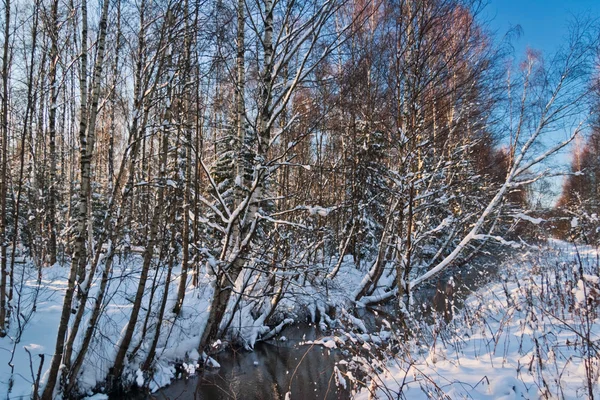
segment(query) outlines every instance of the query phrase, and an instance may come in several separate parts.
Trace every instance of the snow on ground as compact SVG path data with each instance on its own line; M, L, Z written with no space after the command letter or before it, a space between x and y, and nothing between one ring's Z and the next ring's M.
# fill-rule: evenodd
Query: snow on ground
M551 242L551 248L535 251L508 262L501 268L503 281L488 285L470 296L465 306L449 325L422 326L423 331L394 358L383 364L359 354L336 367L335 379L341 387L356 379L350 367L358 365L372 375L370 390L381 398L396 397L401 388L404 398L414 399L438 397L485 399L515 398L536 399L546 393L551 397L585 398L588 378L596 385L598 380L598 350L600 327L597 310L600 300L600 282L597 250L589 248L580 249L583 275L573 247L561 242ZM50 364L61 310L68 268L59 266L45 268L39 286L36 269L24 263L16 272L16 281L24 280L15 298L21 298L20 319L23 329L20 337L18 324L13 322L9 336L0 340L0 398L30 398L32 386L43 354L42 376ZM298 278L285 294L277 310L283 324L308 318L324 329L333 326L343 317L356 332L353 338L360 338L362 352L384 349L392 332L388 330L369 334L361 320L345 311L366 271L356 269L350 260L343 260L336 279L316 279L338 263L333 259L320 267L323 271ZM179 271L175 270L169 286L170 291L157 352L156 372L148 385L152 391L166 385L175 377L174 362L184 362L186 372L193 373L200 356L196 350L208 313L212 277L204 272L198 289L189 287L181 315L177 318L171 313L178 283ZM138 255L123 260L114 267L105 309L79 380L82 388L88 392L104 379L114 358L117 343L130 314L141 263ZM148 338L153 335L163 284L165 277L165 268L152 268L132 348L137 347L148 310ZM147 353L144 343L126 369L130 380L141 382L148 378L137 369ZM258 332L266 332L265 327L250 319L251 329L239 329L251 349ZM348 339L329 336L315 342L331 348L347 348ZM250 315L251 307L242 307L241 315L233 320L244 320ZM364 389L356 395L360 399L369 398L369 390ZM383 279L393 281L393 274L386 271ZM88 304L90 309L95 297L93 291ZM153 302L151 287L157 287Z
M368 389L364 389L357 395L357 399L378 398L426 399L431 398L466 399L488 399L589 398L588 389L592 381L593 395L599 395L600 320L598 316L600 298L598 252L588 247L577 249L567 243L552 241L549 247L508 262L501 270L502 282L492 283L469 296L464 307L447 327L433 327L427 336L433 338L429 344L412 342L404 349L411 354L401 353L375 370L371 368L372 379ZM355 356L353 362L368 366L363 358Z
M0 398L29 399L42 355L44 356L41 380L50 364L54 349L64 294L67 283L68 268L57 265L43 269L43 278L38 286L37 270L30 265L22 264L16 271L16 281L20 282L23 272L23 287L19 290L21 298L20 320L23 325L22 334L17 344L20 328L13 321L9 336L0 339ZM192 366L199 357L197 350L200 335L206 322L208 303L211 293L208 276L204 276L202 285L197 288L189 288L180 316L176 320L171 312L175 301L178 279L172 280L170 284L169 302L166 309L157 352L156 372L149 386L153 391L168 384L175 375L174 362L188 361ZM141 261L138 256L131 256L114 267L109 286L105 309L95 333L93 342L79 379L82 388L88 391L105 378L115 356L117 343L130 314L139 276ZM149 299L153 280L164 282L166 272L162 268L151 271L143 304L144 310L140 316L132 348L138 343L149 302L151 307L148 322L148 336L152 337L157 322L156 317L164 285L158 285L151 303ZM128 369L131 379L140 380L140 371L135 368L146 356L146 346L142 345ZM91 309L95 300L94 290L98 288L100 275L97 274L87 306ZM75 352L81 342L79 337L75 344ZM8 364L14 351L12 366ZM179 272L175 271L174 276L178 277Z
M13 321L9 335L0 340L0 398L30 398L40 363L44 357L41 369L41 387L52 358L69 270L68 266L57 265L42 269L43 276L38 285L37 269L29 264L18 264L15 273L15 280L23 284L14 297L21 300L22 329ZM175 303L180 271L175 267L169 287L169 300L162 323L161 334L155 358L155 372L151 379L138 369L145 358L149 341L153 337L166 276L166 268L151 268L140 315L130 350L138 347L138 353L126 368L125 379L140 384L147 383L152 391L168 385L176 375L174 363L181 363L187 373L194 374L199 356L197 349L207 319L212 290L210 268L205 268L201 274L198 288L188 287L181 313L177 318L171 312ZM272 336L286 325L309 317L324 328L335 323L326 313L329 309L350 302L351 293L346 290L357 286L365 271L358 271L349 258L343 262L337 279L322 286L321 280L306 279L286 292L277 310L281 324L271 331L260 322L252 319L252 308L243 303L234 319L232 336L249 349L253 348L254 342L266 333ZM133 255L115 262L108 289L103 313L94 336L93 343L78 379L81 390L91 395L97 384L104 380L115 357L118 344L130 315L142 264L141 256ZM87 318L95 300L100 278L100 270L94 278L80 335L85 330ZM148 312L147 335L144 344L138 346ZM242 274L238 283L256 278ZM81 343L80 336L75 345L75 355ZM330 265L326 264L316 268L329 269ZM216 362L209 362L209 366L218 367ZM242 327L236 329L236 322ZM12 358L11 366L8 362Z

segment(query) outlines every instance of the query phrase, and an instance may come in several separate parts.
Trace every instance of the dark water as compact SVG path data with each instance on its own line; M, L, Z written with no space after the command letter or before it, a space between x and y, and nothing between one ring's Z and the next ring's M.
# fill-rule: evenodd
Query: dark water
M304 326L292 326L283 331L286 341L276 340L257 343L253 352L241 351L228 351L218 354L214 357L222 366L217 370L203 372L198 376L185 380L175 381L172 385L157 392L151 398L157 399L208 400L233 399L283 399L289 390L293 399L350 399L349 392L337 389L333 373L335 362L341 359L341 353L337 350L330 350L321 346L301 345L300 342L317 338L322 336L316 328Z

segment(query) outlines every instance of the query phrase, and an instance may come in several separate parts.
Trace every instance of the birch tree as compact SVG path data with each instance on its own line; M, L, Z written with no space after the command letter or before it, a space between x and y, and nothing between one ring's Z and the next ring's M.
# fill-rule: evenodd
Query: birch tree
M80 81L80 126L79 130L80 146L80 165L81 183L77 221L77 237L73 254L67 289L65 294L54 354L44 390L42 394L42 399L50 399L54 397L56 381L61 363L70 366L71 346L64 347L71 314L73 297L77 286L80 290L85 290L86 269L88 261L86 249L86 238L89 230L88 209L88 201L91 189L91 163L94 152L96 120L100 90L100 81L103 67L107 26L108 0L103 1L102 13L100 21L96 57L93 71L91 99L91 105L87 101L87 51L88 36L87 1L83 0L81 6L82 28L81 32ZM69 359L63 360L65 352ZM76 331L69 334L76 335Z
M1 156L2 164L0 168L0 337L4 337L6 334L7 315L9 306L7 303L7 283L13 286L13 282L8 282L9 274L7 260L7 226L6 199L8 192L8 154L9 104L10 45L11 15L11 4L8 0L5 2L4 23L4 29L2 61L2 88L1 144Z

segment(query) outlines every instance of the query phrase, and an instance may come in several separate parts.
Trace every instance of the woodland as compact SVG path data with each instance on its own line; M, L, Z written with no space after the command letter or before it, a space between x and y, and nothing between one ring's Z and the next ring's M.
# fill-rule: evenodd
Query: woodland
M0 392L5 398L82 398L87 395L159 390L175 377L174 364L197 371L217 365L218 353L235 347L251 351L257 342L272 340L289 326L312 322L323 332L343 331L350 335L369 335L358 311L375 305L388 307L389 353L373 351L361 360L394 358L400 345L418 337L416 327L428 323L414 302L421 290L436 287L444 319L448 319L454 279L493 256L502 261L543 247L552 238L594 250L600 238L599 24L593 19L570 20L567 38L553 55L531 49L516 55L512 45L521 31L492 32L482 15L485 2L471 0L3 0L0 27L0 317ZM594 396L599 350L594 334L595 311L579 311L588 326L585 357L588 396ZM584 269L569 277L576 301L580 282L586 308L600 305L598 274ZM377 394L380 370L362 370L369 381L336 366L338 385L345 376L356 392ZM566 167L556 160L559 155L570 157Z

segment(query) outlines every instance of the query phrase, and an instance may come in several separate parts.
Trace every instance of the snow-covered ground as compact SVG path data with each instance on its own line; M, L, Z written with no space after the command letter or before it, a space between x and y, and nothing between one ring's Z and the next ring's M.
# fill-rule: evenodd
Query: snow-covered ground
M69 268L57 265L43 269L42 279L38 284L38 270L29 264L16 264L15 279L18 289L13 302L14 310L20 304L18 325L13 313L11 328L8 336L0 340L0 398L30 398L33 386L39 372L41 388L53 354ZM182 363L187 373L193 374L200 358L197 349L208 315L214 277L209 272L209 268L202 268L198 288L189 283L181 313L176 317L171 311L175 303L180 271L176 266L173 271L165 314L160 321L162 327L155 359L153 375L144 374L138 369L144 360L158 320L157 314L165 285L166 267L151 269L131 349L137 348L136 355L128 361L125 371L125 380L143 385L154 391L169 384L176 376L175 363ZM342 264L337 279L324 285L320 281L305 279L287 291L277 309L277 316L282 323L274 329L265 325L265 321L257 321L252 316L252 302L243 303L233 320L230 333L238 343L252 349L256 340L275 335L284 325L308 318L325 328L336 322L329 319L326 312L329 308L351 303L352 294L347 288L356 288L364 273L356 269L350 259ZM105 307L95 332L93 341L78 379L79 388L89 395L98 390L103 391L97 384L104 380L114 360L118 343L131 314L132 305L139 279L142 262L140 255L133 255L118 262L114 266L104 303ZM94 278L87 308L92 309L100 278L99 272ZM256 277L241 275L238 281L240 285L251 283ZM89 310L84 319L80 334L85 330ZM147 333L143 342L139 345L145 324ZM80 336L75 342L75 355L81 343ZM212 359L212 366L219 366ZM326 270L330 265L321 266Z
M396 356L383 362L364 354L389 354L391 329L368 333L364 322L349 312L354 292L365 275L349 262L343 262L336 278L327 282L307 280L289 289L277 308L282 322L289 323L308 317L324 330L342 324L351 335L329 335L313 342L330 348L361 349L336 368L334 376L341 386L356 382L356 369L369 372L371 379L368 387L355 394L358 399L365 399L374 394L381 398L396 397L399 392L407 399L448 397L454 399L541 398L545 393L552 398L585 398L590 380L597 392L600 325L597 311L600 300L598 252L590 248L579 248L581 264L573 246L560 242L551 242L547 248L522 254L504 263L497 281L472 294L450 324L422 325L417 336L404 344L395 344ZM43 278L38 286L36 269L21 263L15 275L19 282L24 271L23 284L14 298L21 299L19 326L14 318L9 336L0 340L0 398L29 398L43 354L44 362L41 368L41 381L53 354L68 268L57 266L43 269ZM178 283L179 271L174 271L165 317L160 322L162 326L155 364L156 371L151 379L137 369L145 357L149 340L153 335L162 289L166 278L164 268L152 269L132 348L138 347L147 315L147 337L127 366L126 373L131 381L147 384L152 391L165 386L176 376L174 362L185 362L184 367L192 373L200 356L196 350L208 313L212 277L204 272L199 287L188 289L182 311L177 318L171 313ZM141 263L139 257L134 256L117 264L113 272L105 308L79 381L81 387L90 394L105 377L114 359L117 344L130 314ZM241 328L231 332L250 348L269 329L251 318L250 307L244 307L234 319ZM152 301L151 287L158 288ZM93 291L88 306L94 301Z
M21 264L16 271L16 282L24 272L21 294L21 330L14 321L8 336L0 340L0 398L30 398L40 363L44 355L40 376L42 385L53 354L65 290L67 283L68 267L55 266L43 269L43 278L38 286L37 270L28 264ZM80 386L85 390L91 390L104 379L114 359L117 343L130 314L138 280L141 261L136 255L115 266L110 281L105 309L99 322L91 348L79 378ZM173 361L187 361L192 364L199 359L197 348L200 334L206 322L210 285L204 283L198 288L189 288L180 317L174 318L172 312L178 279L173 279L170 284L170 294L157 351L156 372L149 383L149 388L156 389L169 383L175 375ZM152 337L157 322L156 317L164 285L156 285L153 302L149 302L153 280L165 282L165 269L151 270L144 306L144 312L139 319L132 347L138 344L149 303L151 307L148 322L148 336ZM137 357L130 361L129 369L130 379L143 380L136 368L146 354L146 344L140 346ZM95 281L88 303L90 310L95 300L94 290L99 286ZM75 342L75 352L79 347L81 338Z
M376 398L395 398L418 399L438 398L459 399L519 399L560 398L572 399L589 398L590 382L595 396L599 396L600 321L598 317L600 298L598 251L588 247L576 249L571 245L561 242L550 242L549 247L509 261L502 267L500 276L503 281L490 284L469 296L464 307L447 327L437 326L421 335L432 339L426 342L413 340L396 356L381 364L357 355L351 363L360 369L369 371L372 377L368 389L364 389L355 397L359 399Z

